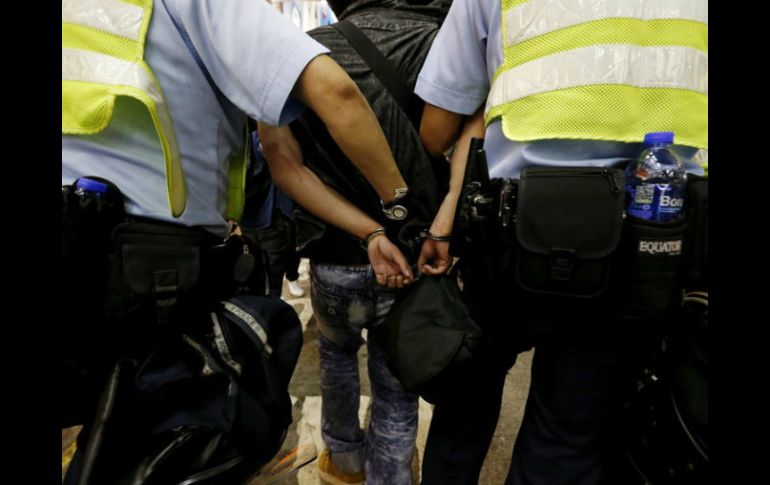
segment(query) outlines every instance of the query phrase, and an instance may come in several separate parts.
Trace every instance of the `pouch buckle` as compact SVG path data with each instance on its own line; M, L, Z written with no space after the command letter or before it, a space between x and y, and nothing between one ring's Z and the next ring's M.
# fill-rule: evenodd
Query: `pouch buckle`
M552 280L563 281L568 281L572 278L576 257L575 251L570 249L552 248L550 262L550 276Z
M153 274L153 286L152 293L156 303L158 322L162 325L166 324L170 319L172 309L177 302L179 293L178 280L178 273L176 269L156 271Z

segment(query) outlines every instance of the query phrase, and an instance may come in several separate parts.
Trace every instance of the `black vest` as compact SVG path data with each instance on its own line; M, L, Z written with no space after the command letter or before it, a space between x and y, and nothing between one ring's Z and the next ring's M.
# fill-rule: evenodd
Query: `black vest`
M449 164L444 160L432 160L425 150L419 136L419 127L415 127L408 116L345 37L332 27L326 26L309 31L310 36L329 49L332 57L350 76L367 99L381 126L400 171L416 201L415 207L410 207L410 214L429 226L436 213L446 189ZM436 1L429 5L409 5L399 1L362 0L349 6L340 17L355 24L397 68L409 90L413 92L417 77L448 7L446 1ZM310 110L290 126L302 148L306 164L328 185L375 220L384 223L378 195L351 161L345 156L331 137L322 121ZM342 264L368 264L367 256L358 240L333 226L325 225L307 213L300 213L298 219L298 243L304 254L315 261ZM314 224L302 224L309 219ZM414 95L414 102L421 102Z

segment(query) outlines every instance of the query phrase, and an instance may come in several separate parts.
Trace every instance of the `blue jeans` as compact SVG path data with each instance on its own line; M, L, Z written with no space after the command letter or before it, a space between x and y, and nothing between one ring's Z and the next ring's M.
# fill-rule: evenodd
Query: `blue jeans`
M322 435L336 465L348 473L360 470L365 463L366 485L411 485L411 466L417 430L418 397L405 391L399 382L387 368L385 352L377 342L370 338L368 342L368 370L372 393L372 408L369 428L365 439L358 418L360 391L357 352L363 341L361 333L364 328L371 329L382 323L389 312L397 292L377 284L370 266L342 266L326 264L312 264L311 269L311 297L314 313L319 326L319 339L322 405Z

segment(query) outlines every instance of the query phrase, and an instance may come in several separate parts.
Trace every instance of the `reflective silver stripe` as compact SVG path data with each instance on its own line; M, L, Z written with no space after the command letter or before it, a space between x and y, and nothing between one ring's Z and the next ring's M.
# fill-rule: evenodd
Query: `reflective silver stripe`
M192 347L196 350L203 360L203 367L201 371L202 375L210 375L214 372L210 364L209 354L204 349L199 343L195 341L187 335L183 333L183 340Z
M141 64L124 60L96 52L79 49L62 47L62 80L90 82L99 84L122 85L136 88L147 94L153 102L165 138L169 146L172 159L170 163L171 171L175 172L170 178L178 180L178 184L184 187L184 180L181 170L181 162L176 138L168 108L157 84L151 74Z
M690 20L708 24L708 2L704 0L610 0L606 1L588 0L530 0L508 10L505 14L506 45L509 46L522 41L568 27L605 18L630 18L642 20L669 19L679 19Z
M683 294L683 302L693 302L702 304L708 307L708 292L691 292Z
M105 32L134 40L138 40L145 11L142 7L117 0L62 0L62 22L83 25Z
M267 335L264 329L254 317L236 305L229 302L222 302L226 310L240 318L248 324L257 335L263 344L265 350L268 354L272 354L272 349L268 343Z
M126 61L121 59L92 51L62 47L62 80L81 81L103 84L124 85L136 88L148 94L156 104L165 104L157 85L151 75L138 63Z
M501 73L492 85L485 110L485 114L493 107L528 96L573 87L602 84L617 84L634 86L642 88L680 88L708 94L708 54L696 49L676 46L646 47L622 44L592 46L561 52L534 60Z
M211 316L213 325L215 344L224 362L239 375L241 374L242 370L241 365L233 359L223 333L216 313L211 312Z

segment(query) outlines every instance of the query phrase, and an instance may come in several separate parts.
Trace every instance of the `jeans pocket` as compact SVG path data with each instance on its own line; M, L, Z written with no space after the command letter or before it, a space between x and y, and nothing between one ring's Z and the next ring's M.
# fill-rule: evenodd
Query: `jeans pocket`
M316 281L311 281L311 299L313 310L317 318L325 323L328 323L332 325L336 322L343 324L347 322L348 312L348 299L338 295L335 295L320 286Z

